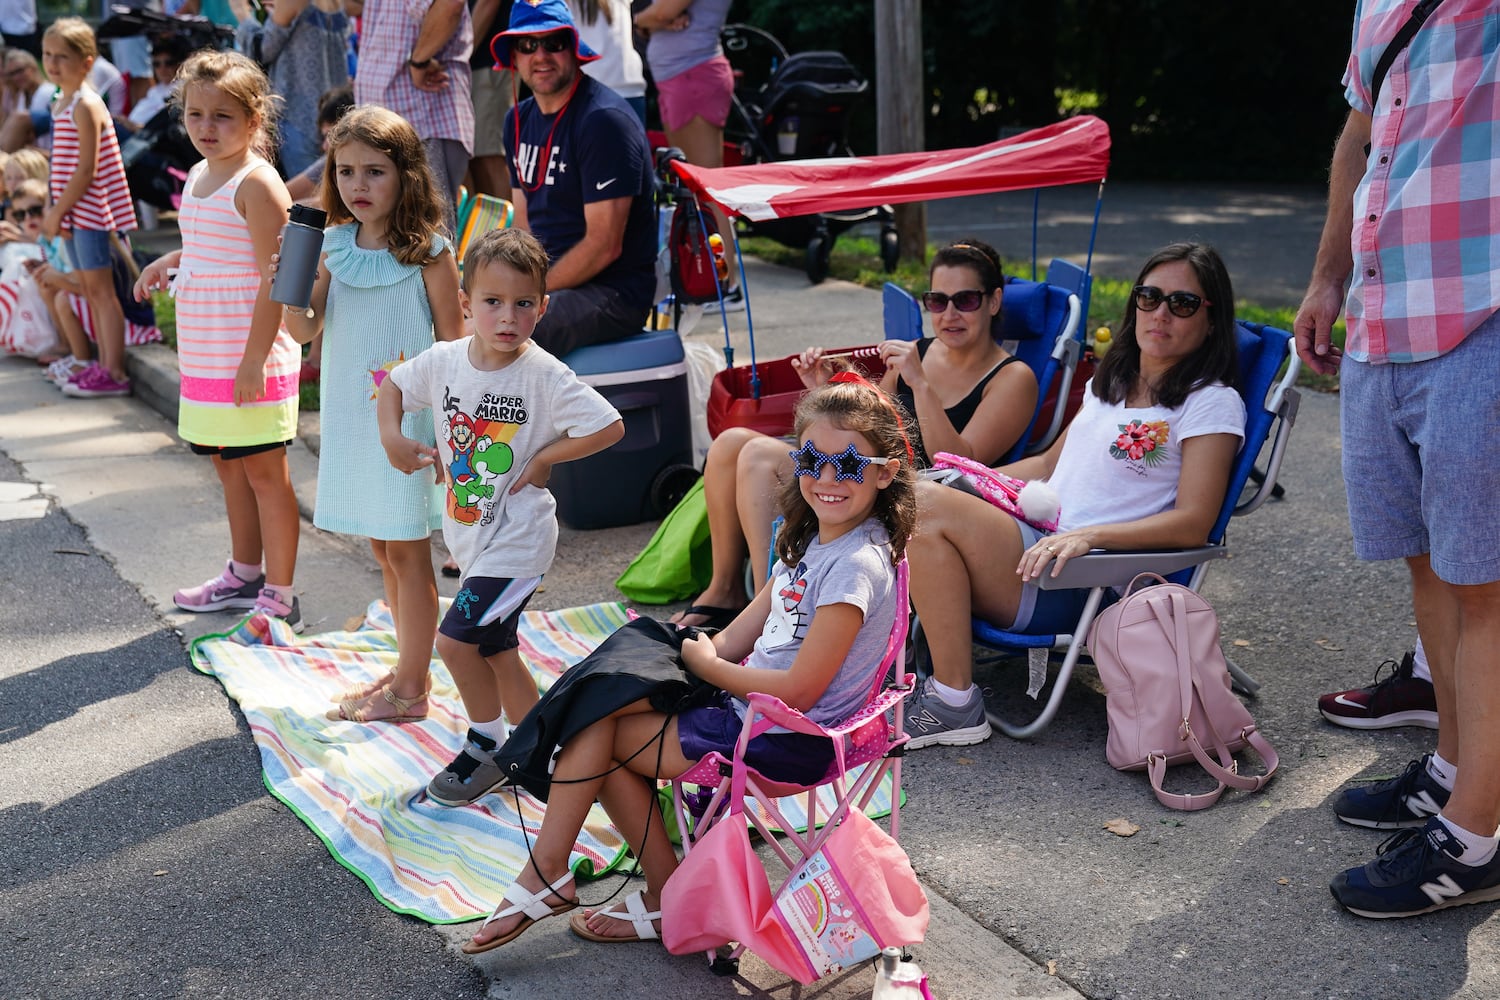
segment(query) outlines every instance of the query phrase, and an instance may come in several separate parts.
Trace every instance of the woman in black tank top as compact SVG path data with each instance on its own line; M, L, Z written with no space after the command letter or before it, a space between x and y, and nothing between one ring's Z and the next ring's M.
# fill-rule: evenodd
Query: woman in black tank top
M991 324L1000 315L1003 278L995 249L977 240L967 239L944 246L934 257L930 274L931 290L922 297L933 326L933 338L916 341L885 341L879 349L888 369L881 386L913 414L926 457L943 450L991 465L999 461L1023 434L1035 410L1038 390L1034 373L1008 353L991 337ZM748 553L754 581L766 579L777 484L791 474L787 443L742 427L722 431L710 448L704 474L713 557L713 575L708 587L673 622L702 626L725 626L746 603L743 564ZM810 389L830 376L821 347L806 350L792 363Z

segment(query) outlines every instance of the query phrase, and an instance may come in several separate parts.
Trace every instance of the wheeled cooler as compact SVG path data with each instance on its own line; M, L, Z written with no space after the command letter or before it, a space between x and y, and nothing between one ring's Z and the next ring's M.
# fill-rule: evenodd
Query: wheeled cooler
M665 516L692 485L698 474L693 466L687 368L683 344L675 330L649 331L620 341L576 349L562 359L581 379L601 393L621 414L626 429L623 439L603 452L578 461L562 463L554 468L549 485L556 499L560 520L575 529L594 529L633 524Z

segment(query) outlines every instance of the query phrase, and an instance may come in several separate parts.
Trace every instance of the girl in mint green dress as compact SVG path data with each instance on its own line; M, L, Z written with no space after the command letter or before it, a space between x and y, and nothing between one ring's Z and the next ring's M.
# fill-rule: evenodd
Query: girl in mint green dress
M367 537L383 574L385 592L396 626L399 653L396 671L377 683L347 692L340 702L339 717L352 722L415 721L427 715L428 672L438 608L429 537L441 523L441 500L431 475L405 475L391 467L380 441L376 410L379 388L392 367L430 347L435 336L453 341L463 335L457 267L448 241L442 234L443 208L419 138L407 121L385 109L369 105L351 110L330 132L324 189L331 227L325 233L322 259L309 310L286 309L287 328L303 344L323 331L319 470L314 525L325 530ZM407 414L402 433L433 444L431 415Z

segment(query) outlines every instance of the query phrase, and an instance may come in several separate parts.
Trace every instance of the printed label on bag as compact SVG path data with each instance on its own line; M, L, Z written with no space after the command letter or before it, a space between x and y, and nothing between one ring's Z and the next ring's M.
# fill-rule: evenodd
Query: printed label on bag
M777 898L775 908L778 920L798 945L815 974L819 977L837 972L846 967L874 958L881 950L856 918L856 909L821 851L810 859L798 875Z

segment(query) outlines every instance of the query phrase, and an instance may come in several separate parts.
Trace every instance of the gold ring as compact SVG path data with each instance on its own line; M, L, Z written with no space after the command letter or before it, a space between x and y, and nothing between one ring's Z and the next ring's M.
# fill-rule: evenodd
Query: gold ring
M1050 553L1055 553L1056 550L1054 546L1048 545L1044 548Z

